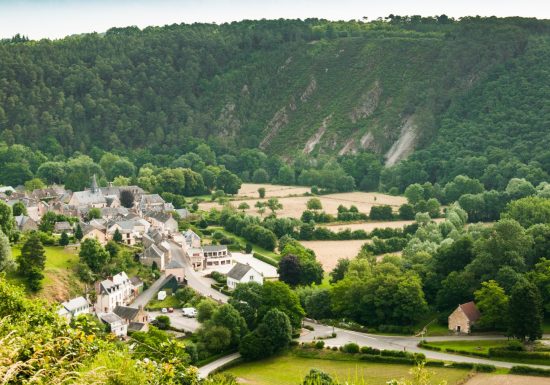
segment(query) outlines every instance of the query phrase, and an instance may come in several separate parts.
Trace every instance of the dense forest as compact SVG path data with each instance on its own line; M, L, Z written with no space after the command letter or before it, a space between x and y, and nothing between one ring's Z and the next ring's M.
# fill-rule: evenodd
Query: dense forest
M504 190L512 177L524 178L535 186L547 178L550 171L549 102L550 22L534 19L469 17L456 20L445 17L403 17L391 15L386 20L338 22L314 19L245 21L223 25L201 24L140 28L113 28L105 33L72 36L59 40L30 41L19 36L0 42L0 134L3 169L0 184L20 184L38 175L44 182L66 182L62 177L79 165L111 180L116 176L136 177L144 164L152 175L156 168L188 168L202 175L207 189L220 188L204 170L208 166L225 169L243 181L266 181L315 185L331 190L404 190L410 183L446 183L461 174L481 181L487 190ZM117 164L116 172L95 167L107 151L132 164ZM49 159L64 169L50 170L58 179L41 176L37 169ZM201 186L184 192L189 195L203 192ZM72 188L83 187L68 180ZM416 150L407 161L398 162Z

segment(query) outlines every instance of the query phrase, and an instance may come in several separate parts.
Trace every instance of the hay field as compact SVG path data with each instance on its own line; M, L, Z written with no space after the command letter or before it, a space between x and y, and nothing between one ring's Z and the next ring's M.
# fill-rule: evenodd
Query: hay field
M315 252L317 259L322 265L324 271L329 272L333 270L340 258L352 259L357 256L363 244L371 242L368 240L338 240L334 241L299 241L305 247L311 249Z

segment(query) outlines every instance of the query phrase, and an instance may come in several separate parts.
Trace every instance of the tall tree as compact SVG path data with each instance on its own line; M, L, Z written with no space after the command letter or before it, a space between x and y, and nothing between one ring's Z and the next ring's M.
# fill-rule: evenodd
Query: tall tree
M45 251L41 242L39 232L31 232L24 244L21 250L21 254L18 259L19 267L19 274L25 277L31 290L36 291L40 290L41 286L41 282L44 276L43 271L45 267L45 263L46 259L45 255Z
M130 190L125 190L127 189L120 191L120 201L122 206L126 208L132 208L134 205L135 197L132 191Z
M496 281L490 279L490 281L482 283L482 288L474 292L475 302L481 314L481 316L476 326L484 329L495 330L505 330L507 327L507 320L505 316L508 311L508 307L509 299L504 290Z
M542 302L540 294L536 286L533 283L523 280L516 284L512 290L509 303L509 310L508 314L509 320L509 333L513 336L521 340L529 339L531 342L542 337L542 323L543 319L542 306Z
M0 230L0 272L9 272L15 268L15 263L13 258L9 241L8 237Z
M101 245L97 240L93 239L87 239L81 244L81 248L79 254L80 260L88 265L91 270L95 273L100 272L102 268L109 259L109 254Z

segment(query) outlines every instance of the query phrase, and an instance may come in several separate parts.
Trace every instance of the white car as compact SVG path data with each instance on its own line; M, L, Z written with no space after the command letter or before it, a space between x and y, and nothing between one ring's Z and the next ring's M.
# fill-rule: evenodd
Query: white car
M188 307L190 308L182 308L182 310L183 316L191 318L195 318L197 316L197 312L196 308L192 307Z
M161 311L163 313L168 313L168 309L166 308L162 308Z

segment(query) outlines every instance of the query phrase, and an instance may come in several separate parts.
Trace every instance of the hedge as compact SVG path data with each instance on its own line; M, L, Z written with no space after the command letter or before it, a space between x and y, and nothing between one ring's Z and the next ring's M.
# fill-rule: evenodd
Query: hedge
M550 353L538 352L516 351L499 348L489 348L489 356L494 357L506 358L529 359L533 359L550 360Z
M278 268L278 262L271 258L257 253L253 253L253 257L273 266L277 268Z
M526 366L513 366L510 370L510 374L529 375L542 376L546 377L550 377L550 370L537 368Z
M379 355L374 355L364 354L359 357L360 360L364 361L381 363L400 364L409 364L413 365L417 362L414 359L402 357L383 356Z

